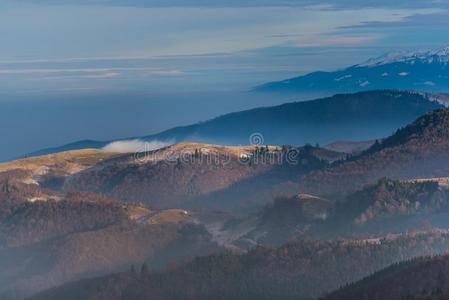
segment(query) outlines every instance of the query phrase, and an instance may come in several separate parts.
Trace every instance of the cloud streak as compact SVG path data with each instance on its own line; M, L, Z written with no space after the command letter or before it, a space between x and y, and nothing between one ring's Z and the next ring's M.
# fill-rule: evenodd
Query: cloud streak
M386 0L367 0L363 1L357 0L334 0L330 6L328 0L222 0L218 1L198 0L20 0L18 1L31 3L53 5L57 4L74 5L92 5L115 6L150 7L277 7L281 6L292 7L318 7L340 9L371 7L392 7L409 8L413 7L417 8L430 7L449 7L449 1L443 0L428 1L424 0L392 1Z
M105 5L92 1L65 1L71 6L57 5L31 5L25 0L14 0L26 3L0 11L0 35L2 39L0 50L0 89L17 90L43 88L60 89L74 86L85 87L97 86L102 89L115 89L119 88L172 90L178 87L193 89L209 88L244 89L268 81L290 77L319 69L329 70L360 62L394 48L399 42L398 38L404 38L402 26L417 16L432 16L437 13L441 13L441 9L408 7L399 9L385 9L372 5L368 8L353 8L348 1L340 1L332 6L313 1L254 1L254 6L245 0L241 5L236 1L189 1L181 8L184 1L173 2L167 7L147 8L157 2L145 1L129 2L128 6L114 6L121 1L107 1ZM415 35L412 43L419 44L422 38ZM193 4L204 5L207 8L198 8ZM388 24L388 30L378 24ZM401 28L395 32L391 27ZM59 82L52 85L51 79ZM220 2L224 7L212 3Z
M69 73L102 73L109 74L113 72L128 71L142 72L147 75L178 75L183 73L181 70L171 69L140 68L28 68L22 69L19 68L15 69L0 69L0 74L51 74L58 73L56 74Z
M121 153L131 153L146 152L156 150L174 144L171 142L165 142L156 140L150 141L144 141L135 139L135 140L116 141L109 144L101 149L108 152Z
M381 36L345 36L339 35L341 36L325 36L314 38L291 44L291 45L299 48L318 47L341 46L357 45L361 45L371 43L383 37Z
M61 80L79 80L102 79L104 80L124 76L133 78L138 77L144 78L156 76L161 77L175 77L184 74L182 70L170 69L142 68L17 68L13 69L0 69L0 76L6 77L19 76L32 79L52 81Z

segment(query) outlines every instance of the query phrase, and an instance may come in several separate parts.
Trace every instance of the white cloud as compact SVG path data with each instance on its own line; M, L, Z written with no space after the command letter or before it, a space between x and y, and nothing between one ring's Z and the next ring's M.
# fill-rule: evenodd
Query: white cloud
M346 8L351 7L355 8L376 6L391 7L436 7L447 6L448 0L434 0L430 1L418 0L409 0L405 2L397 1L380 0L374 1L346 0L334 0L331 5L328 0L227 0L213 1L191 0L23 0L21 1L39 4L57 4L98 5L148 7L250 7L273 6L277 7L281 6L294 7L294 6L305 7L338 8Z
M338 78L333 79L336 81L339 81L353 77L352 76L351 74L347 74L347 75L342 76Z
M308 40L306 39L302 41L296 43L293 45L299 48L314 47L335 46L356 45L360 45L370 43L377 40L382 37L378 35L373 35L371 36L335 36L315 37Z
M428 15L441 11L437 9L405 8L384 9L377 7L355 9L350 7L310 6L314 1L305 0L309 5L301 6L259 6L223 7L212 5L205 7L132 7L110 6L60 5L45 6L24 4L15 8L0 10L0 35L2 39L0 50L0 90L18 91L40 89L50 90L68 88L75 86L100 89L146 89L173 90L176 85L191 89L204 88L245 89L264 82L290 77L319 69L331 70L362 61L383 47L389 47L388 42L396 33L392 31L359 29L351 26L400 23L416 15ZM339 50L340 46L348 46L346 54ZM312 55L311 47L319 48ZM140 67L159 67L146 69Z
M118 72L122 71L141 72L146 75L178 75L183 73L182 71L174 69L168 69L146 68L22 68L16 68L14 69L0 69L0 74L5 74L9 75L18 74L56 74L69 73L100 73L100 75L105 75L108 77L115 75L118 75Z
M152 8L81 6L34 6L30 8L25 7L0 13L0 34L3 38L0 53L1 60L17 60L20 56L30 59L60 59L70 57L151 57L163 55L198 55L216 53L231 53L288 44L306 47L336 45L357 45L371 42L382 35L348 35L340 32L340 28L375 22L398 22L417 14L429 14L439 12L439 9L393 9L371 8L334 10L321 7L256 7L198 8L192 7ZM1 28L14 28L13 36ZM289 36L296 33L302 33L299 37ZM49 43L39 43L43 40L50 41Z
M156 140L152 141L144 141L136 139L137 140L131 140L119 141L113 142L109 144L101 149L108 152L123 153L128 153L145 152L159 149L173 144L172 142L165 142Z

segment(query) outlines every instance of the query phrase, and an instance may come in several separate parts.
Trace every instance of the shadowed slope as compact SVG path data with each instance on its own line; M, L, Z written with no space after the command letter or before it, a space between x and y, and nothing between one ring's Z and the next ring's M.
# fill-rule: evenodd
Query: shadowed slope
M385 139L380 143L376 143L362 154L342 163L337 164L333 167L307 175L299 182L303 191L323 195L344 196L361 188L366 184L375 182L383 177L403 179L410 179L424 177L443 177L449 175L449 109L441 109L429 113L419 118L411 124L399 130L393 135Z

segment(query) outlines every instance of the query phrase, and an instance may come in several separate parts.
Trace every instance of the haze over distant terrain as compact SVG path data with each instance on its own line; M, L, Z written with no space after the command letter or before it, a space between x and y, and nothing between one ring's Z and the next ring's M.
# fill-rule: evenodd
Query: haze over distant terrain
M223 115L206 121L193 123L187 126L176 127L156 134L137 137L128 137L121 140L104 141L86 140L77 141L56 147L52 147L29 153L27 155L39 155L69 150L88 148L101 148L110 149L112 145L122 144L130 152L142 151L146 142L149 147L152 143L161 144L170 144L183 141L188 141L229 145L267 144L272 145L289 145L320 144L324 145L337 141L373 141L388 135L424 113L447 105L447 95L417 93L417 92L386 90L384 91L372 91L349 94L341 94L329 97L268 107L262 107Z
M298 96L255 96L240 93L267 82L283 80L318 70L332 71L356 64L391 51L422 49L437 49L449 44L449 38L445 31L448 24L448 4L444 1L409 1L402 3L381 0L365 2L344 0L328 3L324 1L276 1L272 0L250 1L144 1L70 1L0 0L0 34L3 38L0 53L0 122L2 142L9 147L0 147L0 160L9 159L42 148L59 145L82 139L106 140L131 136L147 135L178 125L183 125L208 119L228 112L313 98L309 94ZM319 91L319 96L328 95Z
M449 0L334 0L0 0L0 300L143 300L330 300L434 300L449 299L449 128Z
M273 95L260 95L242 92L199 91L201 92L178 92L156 93L147 92L93 93L65 93L30 95L12 95L1 101L0 118L0 134L2 138L0 150L0 161L16 158L24 154L44 148L58 146L80 140L94 139L99 141L153 134L175 126L186 125L209 119L227 113L262 106L270 106L280 104L286 101L291 101L292 97L277 97ZM294 99L311 99L315 96L305 95Z

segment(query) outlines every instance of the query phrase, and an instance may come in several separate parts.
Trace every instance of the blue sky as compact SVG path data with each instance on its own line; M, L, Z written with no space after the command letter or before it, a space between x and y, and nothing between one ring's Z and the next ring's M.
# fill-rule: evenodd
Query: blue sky
M252 95L244 92L261 83L288 78L316 70L333 70L355 64L390 51L443 47L449 45L449 0L424 1L358 0L321 1L303 0L85 0L0 0L0 137L0 160L13 158L39 149L63 144L83 139L97 139L101 140L150 134L173 126L189 124L229 112L260 106L272 105L301 99L284 96ZM311 99L313 95L304 95L303 99Z
M151 91L182 90L244 90L263 82L297 75L316 70L330 70L357 63L392 50L442 47L449 44L449 37L446 33L449 13L449 2L444 0L430 1L402 1L398 5L391 1L360 1L344 0L331 2L299 0L282 1L266 0L213 1L197 0L72 0L0 0L0 90L4 93L35 93L53 91L76 91L147 90Z

